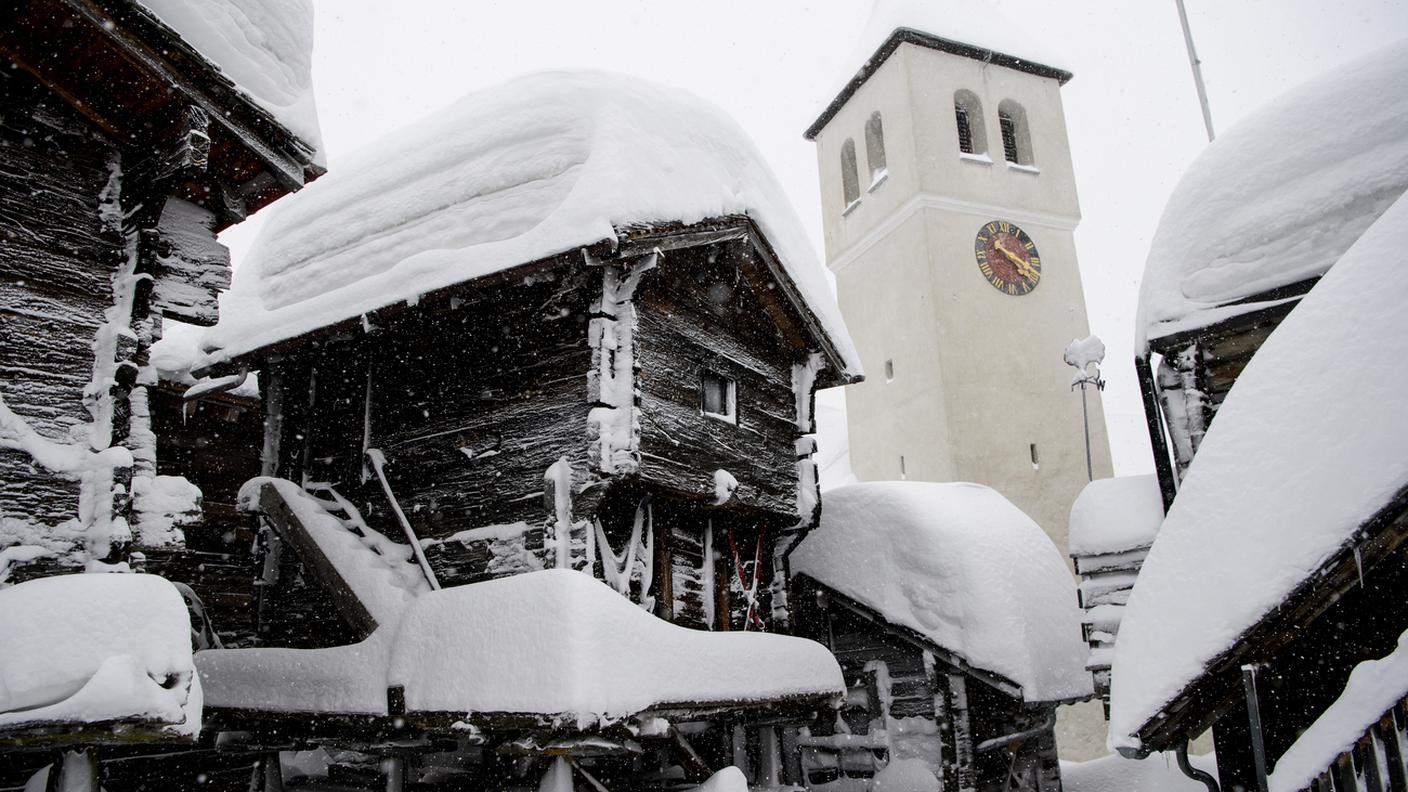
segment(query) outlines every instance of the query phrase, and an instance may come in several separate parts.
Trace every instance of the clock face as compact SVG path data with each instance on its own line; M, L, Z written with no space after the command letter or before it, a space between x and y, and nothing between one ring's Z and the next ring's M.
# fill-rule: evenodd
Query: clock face
M1041 262L1036 246L1025 232L1013 223L995 220L984 225L979 231L975 240L975 255L981 273L993 287L1009 295L1018 296L1030 293L1039 283L1041 275Z

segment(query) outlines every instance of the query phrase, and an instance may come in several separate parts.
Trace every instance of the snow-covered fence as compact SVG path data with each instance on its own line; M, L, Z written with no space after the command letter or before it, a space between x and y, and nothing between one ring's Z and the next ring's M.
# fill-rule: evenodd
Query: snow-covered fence
M1287 792L1408 792L1408 696L1369 727L1353 746L1339 754L1326 768L1307 785L1299 787L1286 787ZM1273 792L1282 787L1272 786Z

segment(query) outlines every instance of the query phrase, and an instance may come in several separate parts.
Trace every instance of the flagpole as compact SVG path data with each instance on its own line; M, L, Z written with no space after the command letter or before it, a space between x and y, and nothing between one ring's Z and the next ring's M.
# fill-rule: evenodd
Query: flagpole
M1184 0L1175 0L1178 11L1188 55L1200 104L1207 135L1209 142L1213 141L1215 136L1209 103L1201 70L1201 62L1196 53L1185 7Z

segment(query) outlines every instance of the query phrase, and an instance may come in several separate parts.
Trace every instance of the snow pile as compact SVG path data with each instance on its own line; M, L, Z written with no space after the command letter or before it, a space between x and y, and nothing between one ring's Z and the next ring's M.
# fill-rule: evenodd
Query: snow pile
M874 776L871 788L872 792L940 792L941 786L935 776L920 758L895 759Z
M715 773L702 784L694 788L694 792L748 792L747 780L743 772L735 766L728 766Z
M859 371L858 360L835 303L824 270L781 186L744 132L721 110L685 92L630 77L600 72L549 72L526 76L469 96L351 156L340 168L279 204L236 275L219 323L204 339L223 360L388 305L523 264L617 238L616 227L634 223L691 222L746 212L773 245L786 271L853 373Z
M1268 778L1270 792L1297 792L1309 786L1312 780L1327 769L1338 756L1352 747L1368 729L1408 695L1408 631L1399 638L1396 649L1384 658L1360 663L1352 672L1342 693L1275 763L1275 772Z
M1228 394L1147 557L1129 601L1117 643L1113 671L1111 734L1115 745L1139 747L1133 733L1203 673L1205 668L1350 541L1357 529L1408 483L1408 411L1398 408L1408 387L1408 312L1408 275L1403 252L1408 244L1408 200L1400 199L1345 255L1268 338ZM1307 386L1307 378L1333 385L1334 399L1322 388Z
M1170 198L1153 241L1142 282L1137 327L1137 349L1146 349L1148 340L1209 324L1269 305L1266 301L1237 302L1324 273L1408 186L1408 77L1408 41L1388 47L1320 77L1279 98L1211 143L1189 168Z
M800 638L753 633L711 633L678 627L652 616L605 585L580 572L554 569L430 592L413 600L398 625L382 625L370 638L354 646L312 650L270 649L211 650L196 655L210 705L282 711L386 713L386 687L404 685L407 710L423 712L519 712L613 719L675 704L762 701L796 696L841 695L845 684L835 660L823 646ZM284 683L271 691L271 677Z
M1124 552L1150 547L1164 519L1162 495L1156 474L1148 474L1094 480L1083 489L1072 506L1069 521L1069 552L1075 556L1090 556Z
M877 611L892 623L915 630L974 666L1000 675L1021 686L1026 701L1051 701L1085 697L1092 693L1074 585L1062 557L1046 535L1029 517L988 487L964 483L876 482L852 485L827 491L819 529L809 534L791 557L791 568Z
M0 591L0 729L54 722L95 722L138 719L162 724L179 734L195 735L200 729L201 689L193 674L190 621L183 598L172 584L156 576L137 574L74 574L31 580Z
M325 165L312 83L313 0L138 0L145 7L215 65L234 83L237 88L315 150L315 163Z
M202 505L203 495L200 488L182 476L157 475L153 476L137 476L132 479L133 503L138 529L143 545L150 547L181 544L185 538L181 526L195 525L203 519Z
M1206 786L1183 775L1177 766L1173 753L1155 753L1143 760L1126 759L1117 755L1110 755L1084 762L1061 761L1062 788L1066 792L1205 792ZM1209 754L1203 756L1190 756L1190 763L1196 768L1217 777L1215 755Z

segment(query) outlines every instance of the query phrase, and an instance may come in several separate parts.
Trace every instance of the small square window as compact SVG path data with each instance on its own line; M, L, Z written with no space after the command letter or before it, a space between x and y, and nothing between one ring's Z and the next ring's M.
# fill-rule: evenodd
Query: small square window
M736 385L734 380L714 372L705 370L701 375L701 400L702 412L707 416L731 422L736 422Z

